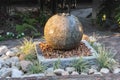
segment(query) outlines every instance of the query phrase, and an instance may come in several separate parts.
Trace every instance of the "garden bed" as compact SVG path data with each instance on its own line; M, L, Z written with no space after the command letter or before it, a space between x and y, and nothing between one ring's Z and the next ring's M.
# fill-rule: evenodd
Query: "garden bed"
M53 62L54 63L60 59L61 64L64 68L66 66L70 66L70 64L74 61L79 59L81 55L82 57L83 55L83 59L89 61L90 64L95 64L96 60L96 55L97 53L96 52L90 45L87 41L83 40L82 40L79 47L72 50L67 51L63 51L55 50L51 51L49 48L47 52L46 49L42 49L40 48L40 44L38 44L36 49L37 53L37 55L39 62L42 62L42 64L48 67L52 67L53 66ZM64 54L60 54L60 52L62 53Z

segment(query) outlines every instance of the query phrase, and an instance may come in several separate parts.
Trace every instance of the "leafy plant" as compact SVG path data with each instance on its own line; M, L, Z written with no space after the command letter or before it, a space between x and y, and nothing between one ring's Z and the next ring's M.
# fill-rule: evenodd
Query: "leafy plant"
M33 27L33 26L26 23L25 23L21 25L16 24L18 25L16 25L16 30L18 33L22 33L26 31L32 31L37 32L37 29Z
M53 65L54 70L57 69L59 69L61 66L60 57Z
M114 55L112 52L112 50L110 48L109 50L105 48L105 47L101 45L102 46L94 46L94 47L96 50L98 54L97 56L96 54L97 58L97 63L98 61L99 68L107 68L111 69L113 66L114 64L115 66L116 61L113 59Z
M29 73L34 74L44 72L44 66L40 63L38 61L34 61L32 66L30 66L29 71Z
M6 40L5 39L5 37L1 35L0 36L0 41Z
M89 65L81 56L79 60L75 60L73 63L73 67L77 70L76 71L80 72L78 73L84 72L88 69Z
M34 54L35 52L35 45L32 41L32 39L28 40L29 39L24 38L24 41L20 44L22 45L20 49L21 53L26 54L26 55L31 53Z
M111 26L112 25L116 23L117 21L115 19L115 15L116 11L115 11L117 7L118 9L118 7L120 3L120 1L118 0L104 0L103 2L99 7L99 12L97 14L97 23L99 24L101 29L109 29ZM119 14L119 12L116 13ZM112 7L111 5L112 3Z

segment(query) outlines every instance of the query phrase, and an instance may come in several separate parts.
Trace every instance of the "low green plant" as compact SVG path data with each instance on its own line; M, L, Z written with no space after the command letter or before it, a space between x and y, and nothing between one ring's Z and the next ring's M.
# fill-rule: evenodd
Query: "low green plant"
M60 58L53 64L54 71L55 69L59 69L61 67L61 63Z
M111 49L107 49L103 46L96 46L96 48L95 48L98 54L97 55L97 61L100 69L101 68L107 68L112 69L113 65L117 64L116 63L116 61L112 58L114 57L114 53L112 53Z
M0 41L6 40L5 39L5 37L1 35L0 36Z
M79 59L74 61L72 65L73 65L73 66L76 70L77 72L82 73L80 72L84 72L89 68L89 64L81 57Z
M33 62L33 61L37 60L37 56L36 53L29 53L31 54L27 54L25 57L25 60L28 60Z
M27 23L24 23L20 25L18 23L16 26L16 30L18 33L22 33L26 31L32 31L37 32L37 29L31 25Z
M29 40L25 38L24 39L22 43L21 41L21 45L22 45L20 49L21 53L26 55L31 53L32 54L36 53L35 52L35 44L34 44L32 39L29 39Z
M29 73L34 74L44 72L44 68L45 69L43 65L37 61L34 61L32 66L29 67Z

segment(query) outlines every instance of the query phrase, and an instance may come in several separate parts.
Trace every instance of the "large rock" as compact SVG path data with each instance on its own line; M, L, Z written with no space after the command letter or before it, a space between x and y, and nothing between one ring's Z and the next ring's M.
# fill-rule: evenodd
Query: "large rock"
M51 17L47 22L45 26L44 32L46 41L48 45L55 49L67 50L70 49L74 48L78 46L80 41L81 41L83 33L82 29L82 25L81 24L77 18L76 16L75 18L75 16L63 13L61 14L57 14Z
M23 71L26 72L30 69L29 68L32 64L32 62L30 61L22 60L24 61L20 61L20 65Z

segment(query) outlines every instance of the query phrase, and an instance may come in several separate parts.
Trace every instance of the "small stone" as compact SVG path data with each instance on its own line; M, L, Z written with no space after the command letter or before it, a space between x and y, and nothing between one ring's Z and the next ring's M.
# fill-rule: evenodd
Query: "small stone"
M89 75L86 73L82 72L81 75Z
M98 75L103 75L99 72L96 72L93 74Z
M12 71L11 70L10 68L2 68L0 71L0 77L9 77L10 76Z
M50 68L49 68L45 71L45 75L48 76L54 76L55 75L54 72L54 68L52 67Z
M0 70L2 67L5 63L6 62L2 59L0 59Z
M108 68L103 68L99 71L102 73L105 73L106 74L110 72Z
M16 55L17 54L12 51L10 50L6 52L6 55L12 57Z
M0 46L0 55L1 55L5 54L8 50L7 46Z
M69 72L65 71L63 73L62 71L62 76L70 75L69 74Z
M32 62L30 61L22 60L24 61L20 61L20 65L23 71L26 72L30 69L29 68L32 64Z
M75 69L74 67L73 67L66 67L66 69L65 70L70 73L71 73L76 70Z
M98 71L92 68L90 69L89 70L88 74L93 74Z
M79 73L75 71L74 71L70 74L73 75L79 75Z
M114 74L120 73L120 68L115 68L113 71Z
M9 66L14 65L18 62L19 62L19 58L16 56L14 57L12 57L5 60L5 64Z
M63 69L56 69L55 71L54 69L54 73L57 75L61 76L64 71Z
M12 76L10 77L21 77L23 74L24 73L16 68L13 68L12 71Z

